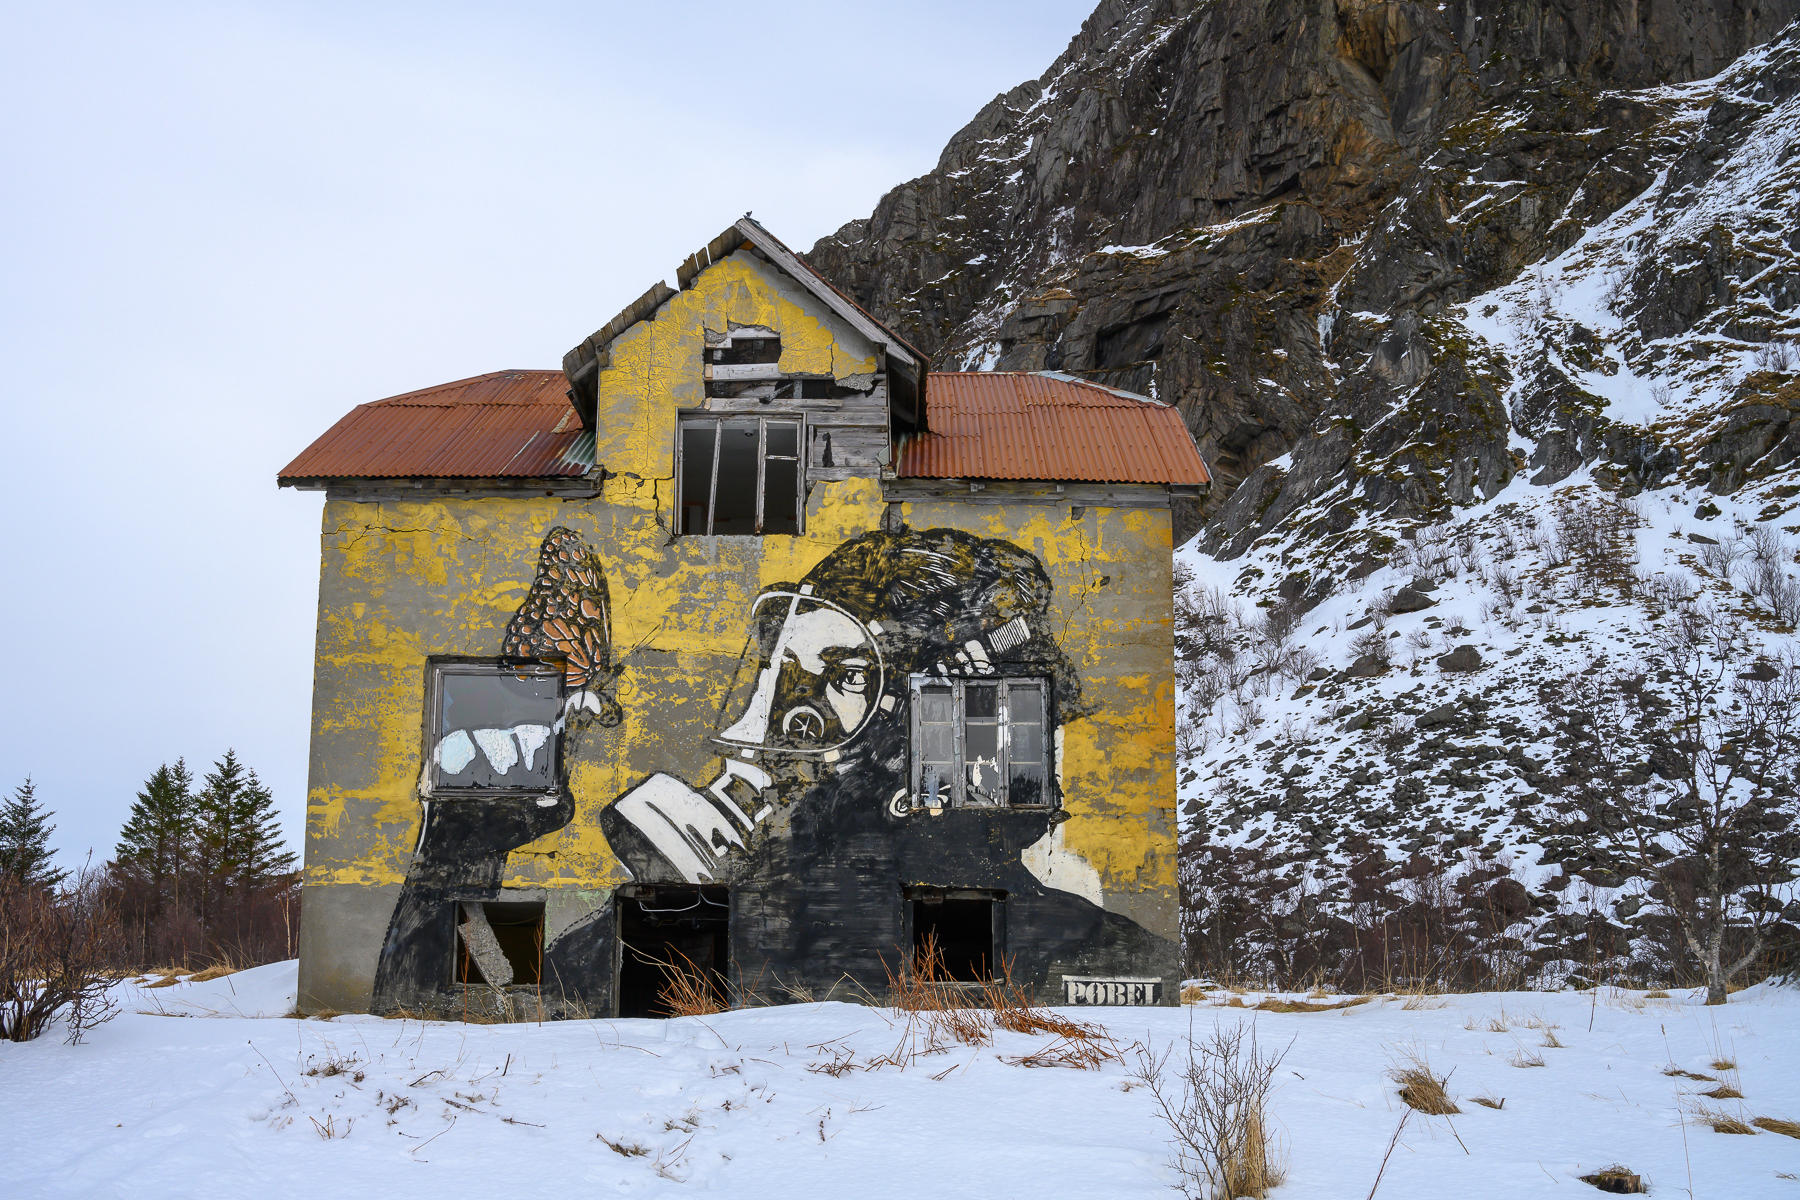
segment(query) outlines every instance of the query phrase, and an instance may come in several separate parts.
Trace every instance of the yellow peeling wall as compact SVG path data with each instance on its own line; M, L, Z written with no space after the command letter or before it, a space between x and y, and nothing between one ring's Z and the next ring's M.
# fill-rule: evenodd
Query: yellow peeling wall
M569 825L512 853L504 881L507 887L547 889L551 937L625 878L598 826L601 806L655 771L695 780L712 778L719 764L707 747L747 634L750 602L763 588L799 579L840 543L879 527L887 506L876 478L809 485L803 536L670 538L677 411L703 407L702 332L756 324L782 333L782 370L856 377L879 369L875 348L786 278L747 254L736 254L703 272L695 283L616 341L599 382L597 460L609 473L599 498L575 500L517 495L385 501L328 498L324 513L306 852L307 901L302 939L302 1007L366 1008L387 922L420 833L426 669L431 655L496 655L507 624L528 592L545 532L560 524L578 533L599 553L607 572L622 724L584 741L568 770L576 810ZM1056 586L1054 617L1093 714L1064 727L1061 768L1070 820L1061 827L1062 870L1097 876L1105 907L1175 940L1173 697L1171 671L1169 514L1166 509L1089 508L1076 517L1067 504L996 507L936 500L904 504L903 516L913 527L947 526L1012 541L1042 559Z

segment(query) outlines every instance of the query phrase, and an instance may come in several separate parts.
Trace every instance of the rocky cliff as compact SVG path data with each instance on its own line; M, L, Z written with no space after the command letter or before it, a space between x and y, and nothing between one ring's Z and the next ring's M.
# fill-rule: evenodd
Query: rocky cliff
M1365 429L1384 427L1359 456L1384 468L1365 485L1367 502L1424 512L1498 488L1511 474L1495 380L1445 321L1451 307L1513 279L1524 266L1560 251L1647 186L1696 133L1729 135L1729 128L1684 126L1681 84L1712 75L1800 15L1798 0L1650 0L1406 3L1390 0L1105 0L1046 74L991 101L946 147L934 172L893 189L868 219L850 223L812 249L812 262L947 366L1069 370L1179 403L1222 483L1214 509L1258 466L1325 432L1337 463L1310 462L1312 475L1332 475ZM1209 535L1214 544L1240 545L1245 529L1300 502L1270 498L1267 480ZM1459 450L1447 465L1405 446L1427 424Z

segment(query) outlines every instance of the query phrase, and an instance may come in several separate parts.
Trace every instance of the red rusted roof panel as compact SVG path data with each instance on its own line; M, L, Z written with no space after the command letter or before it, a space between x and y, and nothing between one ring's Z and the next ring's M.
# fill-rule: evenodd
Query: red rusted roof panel
M908 438L901 450L897 473L902 477L1041 480L1156 484L1198 486L1211 478L1183 419L1173 407L1066 376L1016 372L931 373L926 393L930 431Z
M348 478L506 478L579 477L591 468L591 445L566 397L567 382L561 370L499 371L357 406L278 473L278 482Z

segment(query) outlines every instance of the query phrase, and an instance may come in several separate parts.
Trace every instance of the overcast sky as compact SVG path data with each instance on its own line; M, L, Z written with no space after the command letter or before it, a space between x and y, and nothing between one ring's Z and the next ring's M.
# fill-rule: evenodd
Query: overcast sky
M158 764L182 756L201 768L232 747L272 786L296 847L303 827L321 497L275 488L275 471L355 403L494 369L559 366L561 354L747 209L797 248L868 212L888 187L932 168L943 143L993 95L1042 72L1075 33L1093 0L886 4L777 3L215 5L38 3L10 7L0 51L0 358L6 420L0 610L13 641L0 700L0 785L8 794L28 773L57 817L54 843L67 861L108 857L136 789Z

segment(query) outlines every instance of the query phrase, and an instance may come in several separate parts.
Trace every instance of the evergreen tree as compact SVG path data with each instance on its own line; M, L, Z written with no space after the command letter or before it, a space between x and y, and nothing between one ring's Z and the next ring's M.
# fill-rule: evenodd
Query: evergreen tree
M192 870L196 854L196 800L192 788L192 776L181 758L175 765L161 764L137 795L113 856L118 866L146 884L155 905L179 900L186 874Z
M35 788L29 776L10 799L0 806L0 875L9 876L30 887L56 888L68 873L53 867L49 838L55 827L48 822L53 812L43 809L35 796Z
M252 770L241 764L230 748L207 775L196 800L198 846L202 867L215 897L227 888L261 888L292 868L295 856L285 848L271 794Z

